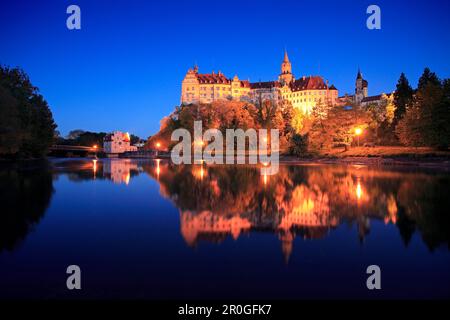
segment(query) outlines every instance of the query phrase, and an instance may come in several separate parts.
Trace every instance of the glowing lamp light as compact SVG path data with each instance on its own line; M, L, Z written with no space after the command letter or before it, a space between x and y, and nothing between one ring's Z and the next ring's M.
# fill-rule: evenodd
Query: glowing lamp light
M157 142L156 145L157 148L160 148L161 144L160 142Z
M360 128L356 128L355 130L355 134L358 136L362 134L362 129Z
M97 145L93 145L93 148L96 149L99 147Z

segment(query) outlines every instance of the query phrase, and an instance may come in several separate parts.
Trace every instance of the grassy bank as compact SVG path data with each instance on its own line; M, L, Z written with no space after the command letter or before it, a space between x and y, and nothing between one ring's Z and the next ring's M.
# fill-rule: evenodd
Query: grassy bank
M348 150L345 150L341 148L333 149L318 155L321 157L343 158L352 157L371 157L394 158L446 158L450 159L450 151L441 151L426 147L413 147L391 146L379 146L375 147L354 147Z

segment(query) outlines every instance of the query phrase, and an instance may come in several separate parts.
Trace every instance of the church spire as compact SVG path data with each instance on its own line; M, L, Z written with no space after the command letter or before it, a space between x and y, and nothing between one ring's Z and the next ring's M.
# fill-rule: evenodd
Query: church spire
M281 73L279 77L279 81L283 83L283 84L287 84L291 83L294 79L292 72L292 67L288 56L286 48L285 50L284 57L283 61L281 65Z
M359 66L358 69L357 79L362 79L362 75Z
M283 62L289 62L289 59L288 54L286 48L284 54L284 58Z

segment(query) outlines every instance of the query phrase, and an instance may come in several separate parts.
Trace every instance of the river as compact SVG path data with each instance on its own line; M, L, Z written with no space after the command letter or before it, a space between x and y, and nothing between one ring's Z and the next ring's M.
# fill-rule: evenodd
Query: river
M161 299L227 298L278 299L355 298L450 298L450 174L444 170L381 166L301 164L281 165L277 175L263 176L257 166L192 165L180 166L157 160L103 159L55 159L45 162L2 165L0 169L1 210L0 221L0 298L138 298ZM381 272L381 290L368 290L366 286L368 265L379 265ZM81 270L81 290L68 290L66 285L68 265L78 265Z

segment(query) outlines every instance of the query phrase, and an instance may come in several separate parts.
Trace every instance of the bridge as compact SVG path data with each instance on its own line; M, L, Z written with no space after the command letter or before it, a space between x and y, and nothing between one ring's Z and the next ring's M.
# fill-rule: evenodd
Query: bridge
M89 147L85 146L60 145L54 145L49 148L49 156L61 156L65 157L72 156L79 156L84 157L90 155L95 155L103 152L103 148L100 148L96 146Z

